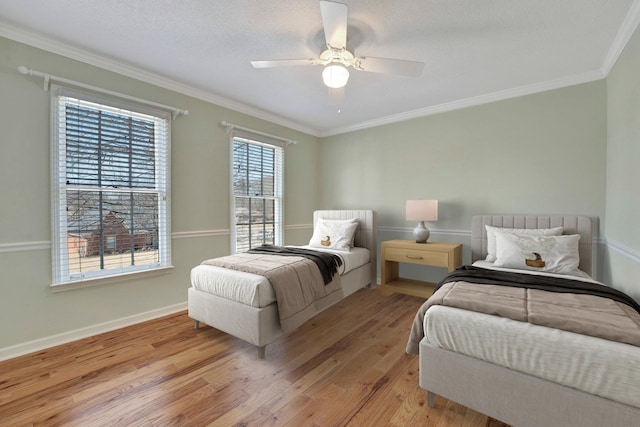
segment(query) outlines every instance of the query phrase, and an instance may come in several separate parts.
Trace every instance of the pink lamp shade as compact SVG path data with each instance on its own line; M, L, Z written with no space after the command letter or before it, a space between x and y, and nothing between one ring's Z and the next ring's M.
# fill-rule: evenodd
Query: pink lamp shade
M425 226L424 221L437 221L438 217L438 200L406 200L406 221L418 221L418 225L413 231L413 233L416 243L426 243L430 235L430 231Z
M438 221L438 200L406 200L406 221Z

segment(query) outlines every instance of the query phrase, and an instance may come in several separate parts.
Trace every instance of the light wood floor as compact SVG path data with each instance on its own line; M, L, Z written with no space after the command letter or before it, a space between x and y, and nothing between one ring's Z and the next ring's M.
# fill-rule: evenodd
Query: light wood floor
M418 387L418 357L405 355L404 350L413 316L423 301L419 298L395 294L384 298L375 290L361 290L308 322L296 331L267 346L266 359L258 360L253 346L205 325L196 331L186 313L176 314L0 363L0 425L129 426L229 426L233 425L306 426L502 426L498 422L438 396L435 409L426 405L426 392Z

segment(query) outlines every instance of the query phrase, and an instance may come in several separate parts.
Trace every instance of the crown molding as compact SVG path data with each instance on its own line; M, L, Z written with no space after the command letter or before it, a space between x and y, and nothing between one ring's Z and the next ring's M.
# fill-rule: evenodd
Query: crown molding
M326 137L412 119L465 108L542 92L603 79L607 77L630 39L640 23L640 0L634 0L610 49L600 69L558 79L528 85L484 95L454 101L368 121L323 132L317 136Z
M454 101L362 122L347 126L331 129L323 132L283 117L221 96L216 94L116 60L54 40L42 34L17 27L0 19L0 36L114 72L198 99L208 102L316 137L326 137L437 114L561 88L603 79L608 75L633 33L640 23L640 0L634 0L612 45L600 69L561 78Z
M55 40L42 34L21 28L0 19L0 36L56 54L151 84L189 96L260 119L314 136L319 136L317 130L269 112L226 98L214 93L198 88L111 58Z
M602 73L606 76L608 75L620 56L626 45L640 23L640 0L635 0L629 10L617 34L607 55L604 60L602 68Z
M600 70L593 70L593 71L538 83L518 87L488 94L454 101L410 111L404 113L388 116L343 127L333 129L329 131L320 133L319 137L326 137L369 128L437 114L490 103L533 94L599 80L606 78L606 75Z

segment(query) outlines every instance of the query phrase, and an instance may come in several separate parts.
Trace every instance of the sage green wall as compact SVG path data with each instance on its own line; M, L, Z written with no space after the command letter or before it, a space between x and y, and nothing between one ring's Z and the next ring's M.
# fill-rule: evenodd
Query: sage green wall
M609 282L640 300L640 170L639 166L640 156L640 30L636 30L607 78L608 110L607 180L606 210L607 214L605 225L606 237L608 245L605 254L606 275Z
M411 237L405 230L416 225L405 221L405 200L423 198L439 200L439 220L429 225L436 240L465 242L465 262L469 262L470 224L472 215L501 213L524 214L581 214L603 219L605 214L606 144L606 85L604 80L541 93L324 138L322 142L321 174L323 178L322 205L326 209L368 207L378 211L379 240Z
M285 156L286 224L310 224L313 210L319 207L319 187L315 178L319 173L319 143L317 138L233 111L222 107L6 39L0 37L0 196L0 349L186 302L190 268L206 258L228 254L230 218L229 198L229 142L225 130L218 123L224 120L298 141L287 148ZM54 293L50 289L51 278L50 223L50 93L43 91L43 79L19 74L16 69L19 65L156 102L190 110L190 114L172 121L172 193L172 229L174 233L220 231L219 235L172 239L173 271L169 274L88 288ZM308 238L310 230L293 227L286 234L286 243L301 244ZM45 249L34 249L29 245L34 242L45 242Z
M600 219L601 234L624 251L606 249L601 257L609 283L638 292L640 237L640 202L633 184L639 182L638 166L640 38L636 32L606 82L594 82L330 137L319 139L206 102L6 39L0 38L0 122L1 136L0 179L0 349L185 302L191 267L205 258L227 254L229 245L229 145L226 133L218 124L222 119L300 142L286 150L286 244L301 244L308 240L312 211L317 208L371 208L378 211L379 240L410 237L407 230L415 225L404 220L404 201L413 198L437 198L440 202L440 220L429 225L438 240L464 242L467 260L471 216L480 213L534 213L585 214ZM50 242L49 93L42 91L42 79L17 74L20 65L188 110L190 114L172 122L172 232L220 231L221 236L173 238L173 273L156 277L52 294L50 249L29 249L29 243Z

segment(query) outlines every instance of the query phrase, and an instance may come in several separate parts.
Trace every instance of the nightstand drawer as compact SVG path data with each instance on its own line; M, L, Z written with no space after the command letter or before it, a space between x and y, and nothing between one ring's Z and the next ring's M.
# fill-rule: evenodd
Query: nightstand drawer
M384 261L390 261L406 263L411 263L439 267L448 267L449 256L447 253L431 252L399 248L385 248L384 257Z

